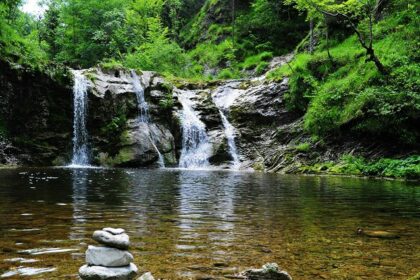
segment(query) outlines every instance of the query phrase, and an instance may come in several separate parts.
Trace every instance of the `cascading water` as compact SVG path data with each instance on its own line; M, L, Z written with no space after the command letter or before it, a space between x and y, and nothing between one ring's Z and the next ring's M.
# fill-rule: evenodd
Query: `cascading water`
M88 138L88 134L86 126L87 110L87 88L88 84L86 79L82 72L74 70L73 72L74 78L73 94L74 96L74 109L73 132L73 156L72 161L70 166L89 166L89 157Z
M225 135L228 143L229 152L232 158L232 162L231 169L240 169L240 162L235 141L235 129L228 120L226 116L228 112L230 107L234 101L234 100L244 91L236 88L238 86L238 82L233 82L220 87L212 94L213 101L218 108L222 121L224 128Z
M179 165L180 168L198 169L207 167L209 164L209 159L211 155L211 146L206 131L206 126L199 118L198 114L194 111L191 99L194 95L194 91L177 90L178 98L183 108L180 118L182 125L182 148Z
M144 92L144 88L141 83L140 79L134 70L131 71L133 87L137 100L138 103L139 115L138 119L140 123L145 123L149 129L149 133L148 137L153 147L156 151L158 155L158 163L161 168L165 168L164 160L163 156L159 150L156 145L156 140L152 134L150 128L150 119L148 109L148 105L145 99Z

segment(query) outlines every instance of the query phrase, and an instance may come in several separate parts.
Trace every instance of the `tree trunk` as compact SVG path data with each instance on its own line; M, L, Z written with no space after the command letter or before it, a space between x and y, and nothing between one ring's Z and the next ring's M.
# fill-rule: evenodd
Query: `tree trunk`
M388 72L385 66L381 63L379 59L374 52L374 49L372 48L366 48L368 57L366 60L367 61L371 61L375 63L375 65L380 73L387 76Z

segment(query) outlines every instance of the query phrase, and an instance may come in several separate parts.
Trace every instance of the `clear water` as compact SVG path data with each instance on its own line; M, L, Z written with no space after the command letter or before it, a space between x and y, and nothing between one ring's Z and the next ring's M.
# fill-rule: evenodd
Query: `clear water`
M210 144L205 125L200 119L198 113L193 109L194 103L193 99L195 95L195 91L177 90L178 99L182 105L182 111L180 115L180 119L182 126L182 148L178 167L192 169L202 169L209 166L209 159L212 153Z
M86 125L88 100L87 93L87 81L83 74L79 71L74 70L72 72L74 76L73 97L74 101L73 138L73 154L72 161L70 166L77 167L88 166L89 164L88 134Z
M154 135L152 135L149 124L150 124L150 118L149 113L148 104L145 99L144 92L144 87L141 83L140 78L133 69L131 72L134 91L136 95L136 98L138 103L139 117L138 116L139 121L144 123L148 125L149 129L149 137L148 137L151 143L158 155L158 163L161 168L164 168L165 166L164 160L163 156L156 145L156 140Z
M405 279L419 272L420 232L420 188L418 184L402 182L333 177L286 176L255 173L212 171L113 169L57 169L20 169L0 170L0 274L12 275L15 270L32 274L31 279L76 279L77 270L84 262L84 252L89 244L95 243L90 237L93 231L106 226L123 227L128 231L132 242L131 250L141 271L151 271L157 278L174 279L195 279L208 276L223 277L249 267L258 267L267 262L276 262L296 279ZM354 234L358 227L396 232L401 235L401 239L389 240L364 237ZM5 279L21 279L18 275Z

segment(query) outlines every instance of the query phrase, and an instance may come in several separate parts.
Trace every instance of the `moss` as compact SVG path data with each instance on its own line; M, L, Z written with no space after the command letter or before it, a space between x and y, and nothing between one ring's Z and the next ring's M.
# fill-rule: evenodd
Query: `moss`
M248 70L254 69L255 68L259 66L262 62L266 62L270 60L273 56L272 52L263 52L256 55L250 56L245 59L240 65L243 69Z
M265 167L264 163L260 161L256 161L252 166L252 168L256 171L264 172L265 171Z
M125 68L121 61L118 61L114 59L109 59L102 61L99 65L102 69L107 70L125 69Z
M295 150L299 152L303 152L305 153L309 151L311 147L310 143L302 143L298 145L295 148Z
M363 158L346 155L341 158L339 162L330 162L318 163L311 166L302 166L299 171L306 173L325 173L336 174L359 175L396 178L415 179L420 179L420 156L412 156L402 159L397 159L383 158L376 160L369 161Z
M113 165L120 165L120 164L128 162L134 159L134 155L133 150L131 147L125 147L121 149L120 149L118 154L116 155L112 161Z

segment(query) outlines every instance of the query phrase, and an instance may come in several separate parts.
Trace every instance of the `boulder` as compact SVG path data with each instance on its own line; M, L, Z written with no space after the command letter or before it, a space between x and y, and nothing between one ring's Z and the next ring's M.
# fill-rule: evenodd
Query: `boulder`
M112 233L102 230L98 230L93 233L93 234L92 238L99 243L108 246L119 249L126 250L128 249L130 243L129 240L129 236L125 233L117 235L113 235Z
M122 267L111 267L95 266L83 265L79 270L79 275L81 279L86 280L129 280L134 279L138 272L137 266L132 263L130 265Z
M292 280L291 276L285 271L281 270L277 264L275 263L269 263L264 265L261 269L253 269L247 270L243 272L239 275L242 279L251 280Z
M126 266L130 264L133 260L132 254L127 251L106 247L89 246L86 252L86 263L90 265L102 266L111 267L117 267Z

